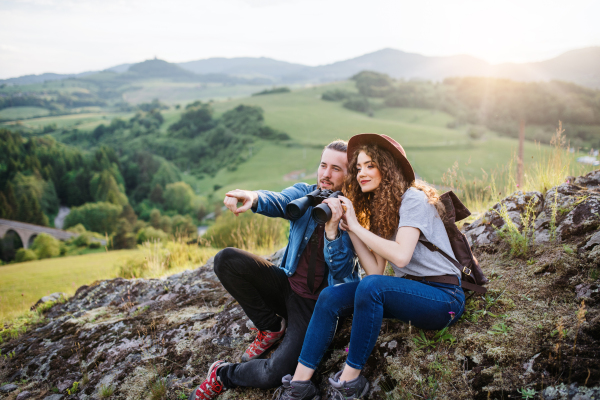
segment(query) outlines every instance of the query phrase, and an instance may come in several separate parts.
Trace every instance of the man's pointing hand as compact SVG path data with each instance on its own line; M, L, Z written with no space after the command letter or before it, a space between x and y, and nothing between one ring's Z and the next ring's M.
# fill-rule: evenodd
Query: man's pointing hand
M237 216L242 213L250 209L254 205L255 205L258 199L258 195L256 192L244 190L237 189L227 193L224 202L225 206L230 210ZM244 203L238 209L237 205L238 202Z

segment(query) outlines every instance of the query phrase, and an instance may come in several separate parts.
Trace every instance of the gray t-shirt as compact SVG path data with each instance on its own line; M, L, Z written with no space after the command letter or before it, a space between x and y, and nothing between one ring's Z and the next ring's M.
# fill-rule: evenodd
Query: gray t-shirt
M414 227L421 231L421 238L425 238L449 255L455 258L443 223L434 205L429 204L425 193L415 188L409 188L404 194L399 212L400 216L399 227ZM418 276L455 275L460 278L460 273L456 267L439 252L429 250L419 240L410 261L405 267L400 268L391 263L397 277L407 274Z

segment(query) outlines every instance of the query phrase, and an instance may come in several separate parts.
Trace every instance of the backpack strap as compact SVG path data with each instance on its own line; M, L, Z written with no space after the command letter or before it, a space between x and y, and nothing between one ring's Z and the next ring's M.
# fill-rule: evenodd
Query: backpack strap
M473 277L471 269L460 264L457 260L450 256L445 252L435 245L424 238L422 240L420 237L419 241L427 248L431 251L436 251L443 255L446 259L452 263L461 273L467 275L475 281L475 278ZM468 290L479 293L483 294L487 292L487 288L466 281L463 279L461 279L461 287Z

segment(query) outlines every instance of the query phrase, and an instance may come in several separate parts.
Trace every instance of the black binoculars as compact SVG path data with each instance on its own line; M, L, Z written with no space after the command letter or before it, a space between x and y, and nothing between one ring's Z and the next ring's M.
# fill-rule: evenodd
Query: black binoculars
M314 220L319 224L323 224L331 220L332 214L330 207L326 204L321 204L324 199L331 198L336 198L344 193L340 191L334 192L330 190L322 190L318 189L303 197L290 202L286 207L286 214L289 219L294 220L298 219L303 216L309 207L314 207L311 214Z

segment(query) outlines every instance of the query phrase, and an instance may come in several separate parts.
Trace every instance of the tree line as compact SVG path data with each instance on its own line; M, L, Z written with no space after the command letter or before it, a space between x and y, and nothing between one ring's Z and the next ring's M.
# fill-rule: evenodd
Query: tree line
M571 137L578 139L580 144L596 148L600 147L600 137L598 127L600 123L600 91L561 81L541 82L519 82L506 79L475 77L446 78L443 82L415 81L396 80L385 74L369 71L364 71L352 77L358 90L358 94L340 90L324 92L322 99L332 101L343 101L345 107L362 112L372 111L376 107L368 98L383 98L383 106L388 107L421 108L444 111L454 116L455 120L448 127L453 128L467 124L484 126L499 133L517 138L520 122L546 127L548 134L534 138L548 143L559 119L572 128Z

